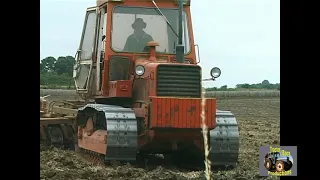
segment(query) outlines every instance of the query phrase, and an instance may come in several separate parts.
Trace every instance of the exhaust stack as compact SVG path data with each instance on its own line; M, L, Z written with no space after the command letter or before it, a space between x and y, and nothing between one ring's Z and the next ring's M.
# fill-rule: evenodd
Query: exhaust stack
M183 27L182 20L183 3L182 1L184 0L178 0L178 5L179 7L178 14L179 12L178 17L179 28L178 35L178 42L176 46L176 61L179 63L184 63L184 45L182 43L182 32L183 34L182 27Z

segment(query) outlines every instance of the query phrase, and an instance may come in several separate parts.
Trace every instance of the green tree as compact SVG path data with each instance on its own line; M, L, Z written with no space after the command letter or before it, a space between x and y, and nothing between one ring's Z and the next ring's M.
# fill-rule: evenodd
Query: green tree
M250 84L246 83L244 84L238 84L237 83L236 88L240 88L239 89L241 88L248 89L250 88Z
M41 65L43 69L43 71L48 72L53 72L54 70L56 59L54 57L50 56L49 57L45 57L47 58L41 60L41 64L40 67L41 69Z
M75 61L75 59L71 56L67 56L65 57L61 56L56 59L54 57L50 56L45 58L40 61L40 85L43 85L51 87L68 86L70 87L72 84L72 79L73 65Z
M55 86L69 86L70 84L71 77L69 75L65 74L58 75L57 73L53 72L47 72L41 73L40 71L40 85Z
M228 90L227 85L224 85L220 87L220 90L227 90L227 88Z
M75 61L74 57L70 56L62 57L63 56L59 57L58 58L56 62L55 61L54 68L55 72L59 75L64 74L64 73L70 75L68 76L72 76L73 70L73 66L75 62Z
M206 91L215 91L219 89L216 87L211 87L209 88L205 88Z
M40 72L45 72L45 68L44 63L43 65L40 61Z
M262 85L269 85L270 84L268 80L264 80L263 82L262 80Z

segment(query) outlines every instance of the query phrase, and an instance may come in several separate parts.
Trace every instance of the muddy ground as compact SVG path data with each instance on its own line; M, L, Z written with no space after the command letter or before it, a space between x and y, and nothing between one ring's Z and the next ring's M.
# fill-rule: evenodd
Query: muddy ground
M213 172L213 179L234 179L238 180L251 179L280 179L277 177L259 177L258 165L259 153L259 147L265 145L280 145L280 98L269 98L265 99L259 98L254 99L222 99L218 100L218 109L225 110L231 110L235 115L238 121L240 132L240 147L239 164L237 168L229 171ZM134 179L149 180L166 179L170 180L191 179L204 179L202 171L188 171L171 168L167 168L159 166L151 170L147 170L138 168L134 168L129 165L109 167L102 167L92 165L74 153L69 151L64 151L52 148L44 147L40 146L40 179L65 180L93 180Z

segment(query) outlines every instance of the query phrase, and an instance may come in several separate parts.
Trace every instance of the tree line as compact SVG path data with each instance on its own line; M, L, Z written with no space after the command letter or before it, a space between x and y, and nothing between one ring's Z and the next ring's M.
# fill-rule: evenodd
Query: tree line
M45 58L40 61L40 85L45 86L52 88L63 86L65 86L71 88L74 86L72 77L73 71L73 66L75 62L75 61L74 57L70 56L61 56L57 58L57 59L51 56Z
M227 84L220 87L221 88L215 87L206 88L206 91L224 91L241 90L276 90L280 91L280 83L271 84L268 80L263 80L261 83L253 84L244 83L246 84L237 84L235 88L228 88Z
M48 88L59 88L63 87L68 88L74 88L74 84L72 76L73 74L73 66L75 62L74 57L70 56L61 56L57 58L50 56L45 58L40 61L40 86ZM273 84L268 81L269 80L265 80L260 83L254 84L247 84L249 83L241 84L237 84L235 88L230 88L226 85L219 87L214 87L206 88L206 91L210 91L243 90L267 89L270 90L280 90L280 83Z

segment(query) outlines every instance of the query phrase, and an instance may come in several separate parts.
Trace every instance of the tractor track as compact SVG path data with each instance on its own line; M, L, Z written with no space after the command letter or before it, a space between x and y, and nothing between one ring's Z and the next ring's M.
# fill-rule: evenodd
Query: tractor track
M218 109L229 110L236 116L239 125L240 139L239 163L237 168L229 171L222 171L213 173L214 179L279 179L279 177L260 177L258 174L258 161L255 160L259 157L258 148L263 145L279 145L280 142L279 137L279 105L280 103L279 98L261 98L259 99L230 99L218 100ZM149 162L149 168L138 168L131 165L123 165L113 164L101 166L96 160L92 159L92 155L86 158L92 162L83 159L83 157L73 152L40 146L40 179L91 179L95 180L102 179L180 179L203 179L203 175L202 171L192 171L177 167L167 162L162 158L154 158L153 163ZM212 169L215 171L218 169Z

